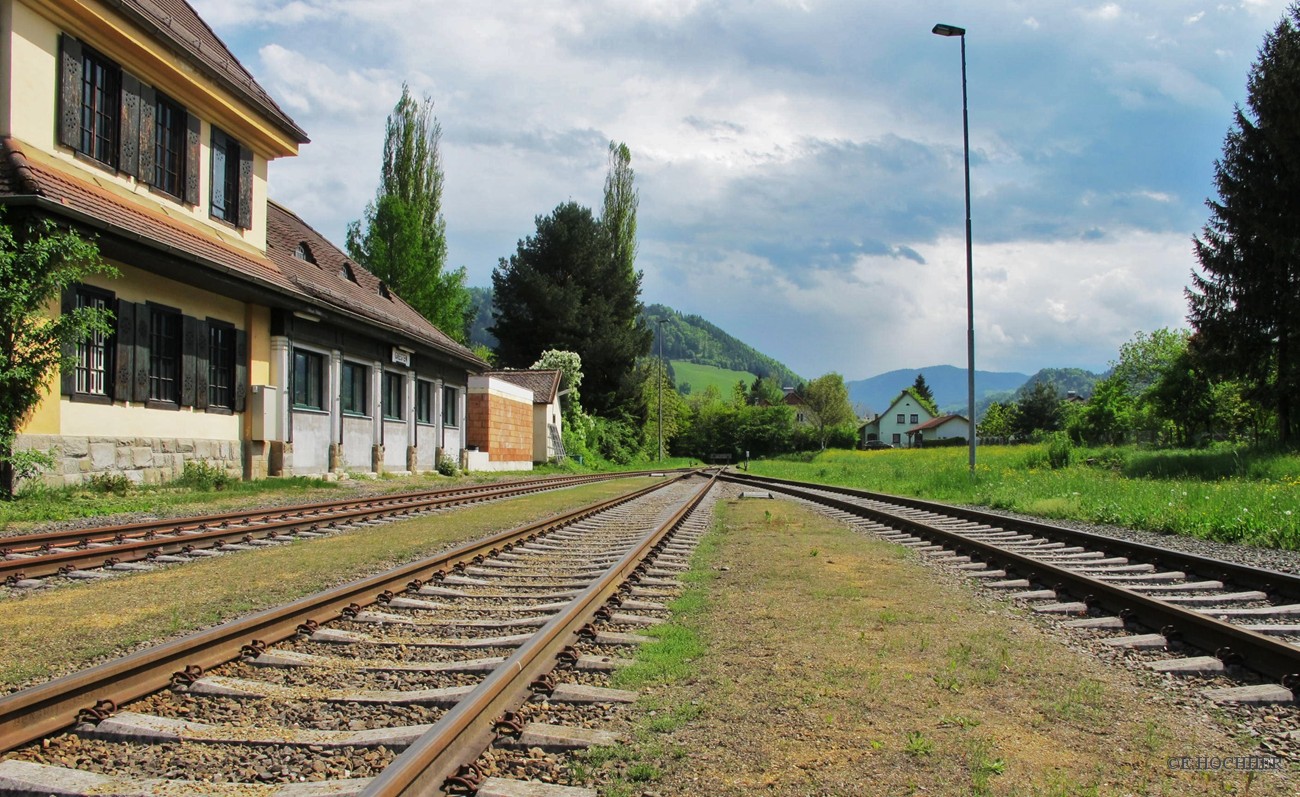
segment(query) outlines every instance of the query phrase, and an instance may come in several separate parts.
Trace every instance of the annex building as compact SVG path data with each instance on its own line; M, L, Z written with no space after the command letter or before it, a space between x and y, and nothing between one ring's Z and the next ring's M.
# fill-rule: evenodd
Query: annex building
M210 463L247 478L278 475L431 470L443 456L461 465L466 451L470 378L488 365L443 333L289 210L267 199L268 163L294 154L309 140L184 0L0 0L0 206L4 223L16 226L31 218L48 219L92 238L121 275L71 287L51 313L86 304L114 310L116 331L85 342L22 429L19 446L54 451L59 471L42 477L54 485L77 483L97 473L122 473L136 482L158 482L177 476L190 459Z

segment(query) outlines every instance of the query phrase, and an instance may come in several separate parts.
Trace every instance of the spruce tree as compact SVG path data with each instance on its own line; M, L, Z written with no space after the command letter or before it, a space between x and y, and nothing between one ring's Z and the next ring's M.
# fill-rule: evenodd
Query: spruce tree
M1300 6L1293 5L1263 44L1248 79L1247 110L1238 108L1216 167L1215 180L1219 198L1208 202L1212 215L1194 244L1202 273L1194 273L1187 293L1191 310L1189 318L1207 362L1217 375L1244 379L1251 384L1253 397L1277 413L1279 437L1284 444L1293 440L1292 416L1300 383L1300 311L1300 160Z
M559 205L549 216L536 218L536 233L519 243L515 255L501 259L493 274L494 325L487 330L497 337L500 362L506 366L526 367L548 348L578 352L584 366L584 404L592 413L610 418L626 413L635 402L639 385L632 375L637 359L650 353L653 334L644 318L640 295L641 274L635 268L637 199L627 146L611 144L602 215L598 220L589 208L570 202Z

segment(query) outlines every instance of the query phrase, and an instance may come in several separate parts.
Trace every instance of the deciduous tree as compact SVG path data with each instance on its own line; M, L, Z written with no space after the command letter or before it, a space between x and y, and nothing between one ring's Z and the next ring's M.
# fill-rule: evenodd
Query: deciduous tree
M840 374L832 372L811 381L805 386L801 395L811 412L811 420L816 431L820 446L824 449L834 427L853 423L856 419L849 401L847 388Z
M433 101L427 96L418 104L404 83L401 97L387 121L381 179L374 201L367 204L363 221L352 222L348 227L346 246L351 257L369 270L439 329L459 342L467 342L467 328L472 309L471 298L465 286L465 268L451 270L446 267L446 227L441 208L444 177L440 153L441 126L432 115Z
M96 245L72 232L58 229L49 221L25 223L16 232L0 218L0 497L12 498L18 477L40 465L30 452L15 451L18 430L41 399L55 369L75 367L77 346L94 334L111 335L113 314L107 309L71 307L54 319L47 317L49 307L66 290L93 274L117 276L116 270L101 260Z
M1254 397L1277 412L1279 438L1285 443L1293 441L1293 415L1300 388L1300 218L1300 58L1300 5L1292 5L1272 33L1267 35L1248 78L1247 109L1238 108L1215 170L1218 199L1208 202L1212 215L1194 245L1201 268L1189 290L1190 320L1205 347L1206 365L1223 375L1244 379L1255 387Z

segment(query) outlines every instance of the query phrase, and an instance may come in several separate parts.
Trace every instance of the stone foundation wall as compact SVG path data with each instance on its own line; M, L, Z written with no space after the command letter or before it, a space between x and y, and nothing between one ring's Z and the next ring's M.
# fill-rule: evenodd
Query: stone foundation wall
M136 484L158 484L181 476L187 461L198 461L219 467L235 478L243 478L245 469L244 444L239 441L190 439L89 437L43 435L19 435L16 443L18 449L32 449L52 452L56 462L55 467L31 479L53 487L82 484L98 474L121 474ZM265 465L253 464L253 478L265 474Z

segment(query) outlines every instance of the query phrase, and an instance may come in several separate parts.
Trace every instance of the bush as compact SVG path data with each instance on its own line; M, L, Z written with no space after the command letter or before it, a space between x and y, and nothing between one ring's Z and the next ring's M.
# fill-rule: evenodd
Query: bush
M183 473L175 482L176 485L198 490L212 490L221 491L231 484L232 478L222 467L201 460L190 460L185 462Z
M452 477L456 476L458 472L456 464L449 456L444 453L440 457L437 462L436 467L437 472L443 476Z
M91 491L102 493L111 493L121 496L127 495L133 484L123 473L98 473L91 476L86 484Z
M1060 431L1049 433L1045 438L1047 461L1051 469L1055 470L1064 468L1070 465L1074 449L1074 445L1067 433Z

